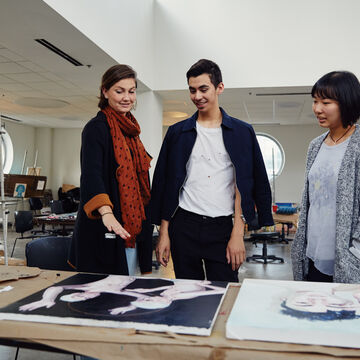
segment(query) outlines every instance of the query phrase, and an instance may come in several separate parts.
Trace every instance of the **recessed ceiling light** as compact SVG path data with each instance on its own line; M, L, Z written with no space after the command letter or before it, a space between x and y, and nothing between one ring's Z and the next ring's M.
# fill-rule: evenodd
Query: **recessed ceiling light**
M70 104L69 103L65 101L56 99L43 98L33 97L23 97L15 100L14 103L15 103L22 106L38 108L61 108L66 106Z
M168 111L163 113L164 117L168 117L176 119L184 118L184 119L188 117L188 114L184 112L176 111Z

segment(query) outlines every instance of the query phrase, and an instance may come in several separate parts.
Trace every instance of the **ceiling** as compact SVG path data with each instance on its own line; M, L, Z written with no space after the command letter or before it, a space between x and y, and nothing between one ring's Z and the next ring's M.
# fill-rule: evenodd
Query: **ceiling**
M316 120L312 112L312 99L310 95L311 87L288 87L286 88L280 88L226 89L219 99L220 105L232 116L241 119L254 125L287 125L314 124ZM187 117L181 117L181 113L191 115L196 109L190 99L188 90L179 90L175 91L161 91L159 93L163 100L164 120L164 125L170 125ZM180 113L172 113L176 111Z
M0 4L0 114L33 126L42 127L56 127L75 128L82 127L97 111L99 80L106 69L116 63L114 60L41 0L2 0ZM221 95L220 103L231 115L254 124L277 124L288 125L313 123L314 119L311 110L311 97L307 95L268 95L270 94L309 93L310 88L287 88L228 89ZM193 113L196 109L190 102L187 90L158 91L163 101L164 123L168 125ZM41 45L34 39L45 39L84 65L75 66ZM139 80L139 93L149 89ZM173 112L183 112L184 117Z
M20 120L24 123L35 126L58 127L82 127L98 110L97 106L100 80L105 70L116 63L115 61L46 4L40 0L1 0L0 7L0 113L5 116ZM85 66L75 66L34 40L39 39L45 39L83 64ZM143 91L147 88L139 81L139 92Z

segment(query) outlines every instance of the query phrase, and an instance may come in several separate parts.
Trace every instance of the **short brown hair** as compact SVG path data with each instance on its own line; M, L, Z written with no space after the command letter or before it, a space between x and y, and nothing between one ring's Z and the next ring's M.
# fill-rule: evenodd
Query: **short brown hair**
M127 65L123 64L119 64L111 67L103 74L100 89L100 94L98 106L101 110L102 109L106 108L108 104L108 100L104 97L103 93L103 89L108 90L116 83L122 79L133 78L137 88L137 75L134 69Z

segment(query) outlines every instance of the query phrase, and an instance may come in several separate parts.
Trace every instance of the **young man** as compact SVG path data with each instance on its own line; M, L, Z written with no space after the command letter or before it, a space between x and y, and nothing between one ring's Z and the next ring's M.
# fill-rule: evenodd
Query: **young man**
M221 72L217 64L209 60L202 59L193 65L187 73L190 97L198 110L193 116L170 127L167 132L160 152L153 179L152 196L152 219L154 224L161 225L159 240L156 251L158 261L166 267L171 250L176 278L204 279L204 266L207 279L214 281L238 281L238 269L245 259L244 232L245 219L249 222L255 218L255 204L257 209L259 226L273 225L271 210L271 192L261 152L253 129L249 124L231 117L219 106L218 98L224 89Z

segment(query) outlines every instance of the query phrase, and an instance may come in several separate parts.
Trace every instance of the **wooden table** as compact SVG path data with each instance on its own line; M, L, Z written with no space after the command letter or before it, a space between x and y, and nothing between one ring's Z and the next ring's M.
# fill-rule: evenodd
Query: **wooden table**
M185 360L194 359L248 360L291 359L304 359L319 360L331 358L335 360L344 359L360 359L360 350L319 346L253 341L245 341L229 340L225 338L225 323L229 315L239 289L239 285L235 284L230 286L221 307L213 329L212 335L208 337L200 336L181 335L170 333L158 333L128 329L119 329L92 327L46 324L17 321L0 321L0 343L16 347L19 343L29 346L38 347L45 346L47 350L54 349L90 356L107 360L118 359L157 359ZM4 282L0 285L11 285L15 289L0 294L0 307L4 306L65 279L75 273L43 270L37 277Z

